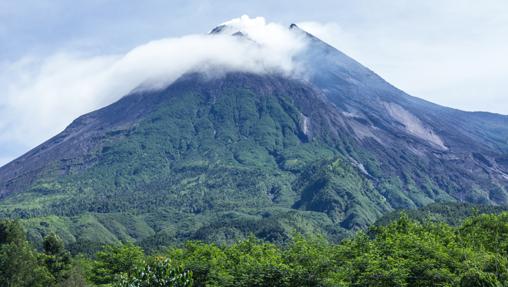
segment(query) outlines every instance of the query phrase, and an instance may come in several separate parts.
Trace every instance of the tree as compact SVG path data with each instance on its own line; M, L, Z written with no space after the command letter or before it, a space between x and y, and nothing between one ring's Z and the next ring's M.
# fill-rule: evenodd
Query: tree
M26 239L25 237L25 233L18 221L15 221L4 220L0 221L0 244L16 243L20 243Z
M66 273L66 274L65 278L60 280L56 285L58 287L85 287L89 286L84 273L85 273L81 265L80 265L76 263L71 266L71 267Z
M495 275L491 273L487 273L477 270L468 270L462 277L459 284L460 287L497 287L504 286L497 279Z
M121 276L130 279L137 271L140 268L145 265L143 250L139 247L132 244L127 244L125 245L108 245L101 251L96 254L97 260L94 265L92 270L93 274L92 279L95 284L108 284L113 283Z
M232 245L224 250L227 257L227 268L234 277L233 286L288 286L289 282L290 267L284 261L282 254L282 250L274 244L263 242L251 236L244 240Z
M38 287L49 286L54 283L54 279L41 261L37 253L30 244L26 241L25 234L19 222L15 221L0 221L0 286Z
M137 271L134 275L130 277L123 275L116 286L121 287L189 287L193 285L192 276L192 272L183 270L181 266L173 264L169 258L159 257L155 257L150 263L139 269Z
M173 260L182 264L185 270L191 270L195 287L210 286L227 286L232 284L233 278L227 265L227 257L222 248L214 244L207 244L202 242L190 241L184 245L184 248L172 248L167 251L167 255Z
M46 256L45 260L47 268L51 273L58 281L62 281L69 276L69 272L71 268L71 257L69 252L65 249L63 241L55 234L50 234L44 239L43 244L43 249Z
M332 260L332 245L325 239L321 237L306 238L300 235L295 235L284 254L286 262L291 266L291 286L316 286L323 285L324 281L328 281L329 274L337 269ZM336 286L337 282L330 282L331 284Z

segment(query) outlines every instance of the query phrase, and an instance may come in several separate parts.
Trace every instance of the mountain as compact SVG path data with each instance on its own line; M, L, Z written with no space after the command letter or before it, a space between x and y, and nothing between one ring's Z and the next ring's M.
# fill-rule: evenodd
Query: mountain
M0 169L0 213L2 217L23 218L32 239L36 241L49 232L56 232L79 251L95 244L122 241L136 241L149 248L190 239L218 242L230 242L251 233L266 240L283 241L293 232L324 234L337 241L353 230L369 226L385 214L399 208L414 208L437 202L462 202L502 205L508 204L508 116L486 113L471 113L440 106L408 95L354 60L293 24L290 31L306 38L308 46L295 57L304 66L305 76L298 77L275 73L261 74L231 72L218 76L189 72L167 87L157 90L136 90L111 105L78 118L60 134ZM210 32L246 37L242 32L220 26Z

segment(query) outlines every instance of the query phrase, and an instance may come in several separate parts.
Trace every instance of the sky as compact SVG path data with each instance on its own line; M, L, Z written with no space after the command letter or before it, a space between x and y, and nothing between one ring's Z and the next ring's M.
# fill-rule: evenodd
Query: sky
M158 66L157 56L163 56L168 61L174 60L168 53L173 50L180 60L186 56L183 44L195 46L200 36L185 36L204 34L219 24L242 15L263 16L268 23L274 22L284 26L295 23L346 53L374 71L391 83L410 94L439 104L470 111L488 111L508 115L508 54L508 2L504 0L435 0L405 1L401 0L265 1L200 1L196 0L150 1L97 0L81 1L48 0L18 1L0 0L0 111L0 166L29 150L62 130L77 116L110 103L116 99L120 92L126 92L139 81L142 73L152 73L152 65ZM207 51L196 51L193 47L191 52L203 59L212 55ZM214 43L216 49L232 48L231 43ZM287 48L279 45L269 53L278 53ZM161 66L157 73L173 71ZM136 73L130 72L131 67L136 67ZM264 55L262 51L252 57Z

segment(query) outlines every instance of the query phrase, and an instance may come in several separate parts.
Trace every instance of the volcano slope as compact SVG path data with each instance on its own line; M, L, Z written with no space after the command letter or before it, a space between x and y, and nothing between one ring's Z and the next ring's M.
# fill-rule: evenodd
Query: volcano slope
M436 105L408 95L387 83L376 74L339 51L293 25L289 30L307 36L308 47L297 56L307 72L304 78L291 77L276 73L262 74L231 72L218 76L189 73L163 89L134 91L114 104L78 118L60 134L0 169L0 217L22 218L28 229L30 238L36 242L49 232L55 232L78 251L85 251L98 244L133 241L150 248L190 239L227 243L250 234L271 241L284 241L294 232L323 234L336 241L354 230L366 227L393 209L421 207L434 202L461 202L506 205L508 201L508 117L494 114L465 112Z

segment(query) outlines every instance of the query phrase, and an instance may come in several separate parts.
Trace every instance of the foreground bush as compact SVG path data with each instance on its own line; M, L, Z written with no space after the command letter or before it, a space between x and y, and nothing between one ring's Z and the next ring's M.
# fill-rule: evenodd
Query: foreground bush
M37 251L26 241L24 232L18 223L10 221L0 221L0 287L7 286L119 286L123 287L166 286L182 287L195 286L385 286L439 286L462 287L483 286L487 287L508 286L508 212L498 215L480 215L466 219L462 225L455 227L442 223L413 221L403 214L399 219L385 226L371 228L368 232L359 232L353 237L338 244L333 244L320 237L306 238L296 235L284 246L261 241L253 237L227 246L190 241L179 247L172 247L152 256L146 255L140 247L131 244L106 246L93 259L81 257L71 258L57 235L50 235L45 239L42 252Z
M155 257L153 261L142 268L136 271L136 273L129 277L123 276L121 277L116 285L119 287L188 287L192 286L192 273L189 271L185 271L179 266L172 264L171 260L161 257Z

